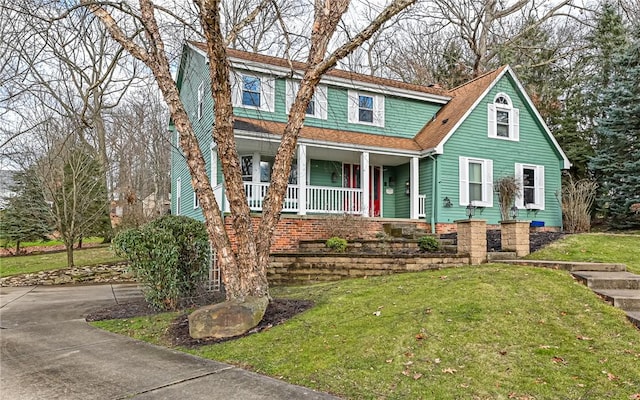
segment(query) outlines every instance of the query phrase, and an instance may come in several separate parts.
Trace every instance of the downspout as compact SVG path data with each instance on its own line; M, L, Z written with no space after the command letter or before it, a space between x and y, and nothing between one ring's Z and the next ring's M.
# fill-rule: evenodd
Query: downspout
M436 231L435 220L436 200L438 197L436 193L437 187L436 181L437 173L437 159L431 153L429 156L433 161L434 164L432 170L432 193L431 216L430 221L431 229L431 233L435 235Z

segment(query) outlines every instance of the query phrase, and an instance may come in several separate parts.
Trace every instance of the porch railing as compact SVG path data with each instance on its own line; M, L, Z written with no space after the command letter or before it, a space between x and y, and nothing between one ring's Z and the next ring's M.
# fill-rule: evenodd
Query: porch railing
M244 182L244 189L246 194L249 207L252 211L261 211L264 199L266 195L269 185L269 183L264 183ZM282 212L298 212L298 207L299 189L297 185L288 185L283 204Z
M362 194L362 189L334 187L314 186L310 186L306 188L307 200L307 212L351 214L361 214Z
M418 195L418 218L422 218L426 217L426 195Z

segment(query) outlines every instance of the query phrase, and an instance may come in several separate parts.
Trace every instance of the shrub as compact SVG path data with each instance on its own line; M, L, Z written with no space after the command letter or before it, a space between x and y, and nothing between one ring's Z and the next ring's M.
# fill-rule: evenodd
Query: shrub
M569 175L565 182L563 182L562 193L562 206L564 222L564 231L571 233L589 232L591 225L591 214L592 208L597 192L597 183L588 179L584 179L576 181Z
M351 240L363 237L363 233L366 232L366 225L367 221L361 217L351 214L331 214L323 219L322 226L327 232L329 237L339 237Z
M181 298L193 296L202 288L207 276L210 249L208 238L204 223L187 217L167 215L136 229L129 229L121 232L112 240L116 254L129 260L131 268L137 279L144 287L145 300L155 308L163 310L175 310Z
M339 237L330 237L326 242L326 246L331 249L338 252L343 252L346 250L347 246L347 240Z
M510 209L514 204L516 197L520 197L521 187L520 182L513 176L504 176L496 181L494 184L494 189L498 194L500 206L501 217L503 221L510 220L511 218L510 213Z
M440 244L438 240L434 237L432 236L424 236L419 239L418 245L421 250L427 252L434 252L440 249Z

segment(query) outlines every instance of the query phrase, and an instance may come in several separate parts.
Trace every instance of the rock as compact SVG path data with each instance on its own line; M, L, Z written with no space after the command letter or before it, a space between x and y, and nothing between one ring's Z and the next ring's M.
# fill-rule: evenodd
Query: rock
M234 300L212 305L206 306L195 311L189 315L189 332L191 337L196 339L203 338L226 338L240 335L245 333L257 325L263 317L269 302L268 297L247 297L244 301Z

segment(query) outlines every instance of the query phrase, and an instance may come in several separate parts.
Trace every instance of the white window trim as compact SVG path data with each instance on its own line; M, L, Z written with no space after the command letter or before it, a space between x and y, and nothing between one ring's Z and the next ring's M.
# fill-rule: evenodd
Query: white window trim
M203 116L204 98L204 82L201 82L198 88L197 95L197 120L201 120Z
M193 207L194 209L198 209L200 207L199 203L199 199L198 199L196 191L194 189L193 194Z
M384 127L385 123L385 98L383 95L353 90L348 90L348 122L357 124L381 127ZM373 97L373 122L364 122L359 120L359 96L366 96Z
M314 108L314 114L306 114L306 117L326 120L328 116L328 108L327 85L317 85L312 99L315 103ZM286 80L286 109L288 114L289 112L299 89L300 84L298 81Z
M175 209L176 215L181 215L181 179L179 176L176 181L176 205Z
M212 188L216 187L218 183L217 182L217 147L215 143L211 145L210 150L210 183Z
M482 164L482 201L474 201L473 205L480 207L493 207L493 160L476 158L471 158L460 156L459 161L459 203L461 206L465 206L469 205L469 163L472 162Z
M545 176L544 166L540 165L527 164L515 163L515 176L520 185L520 194L516 199L516 206L520 209L541 210L545 209ZM535 170L534 195L535 201L534 203L524 204L524 199L523 170L526 168Z
M275 112L275 78L270 76L263 75L245 72L239 72L235 71L230 75L232 88L232 100L235 107L258 110L268 112ZM243 87L242 78L244 76L256 78L260 80L260 95L261 97L260 106L243 105L242 98Z
M498 93L494 98L493 102L488 105L488 137L496 139L512 141L519 141L519 109L513 107L513 104L509 96L505 93ZM497 111L509 112L509 136L507 137L498 136L497 131ZM498 104L495 102L499 97L503 97L510 103L507 105Z

